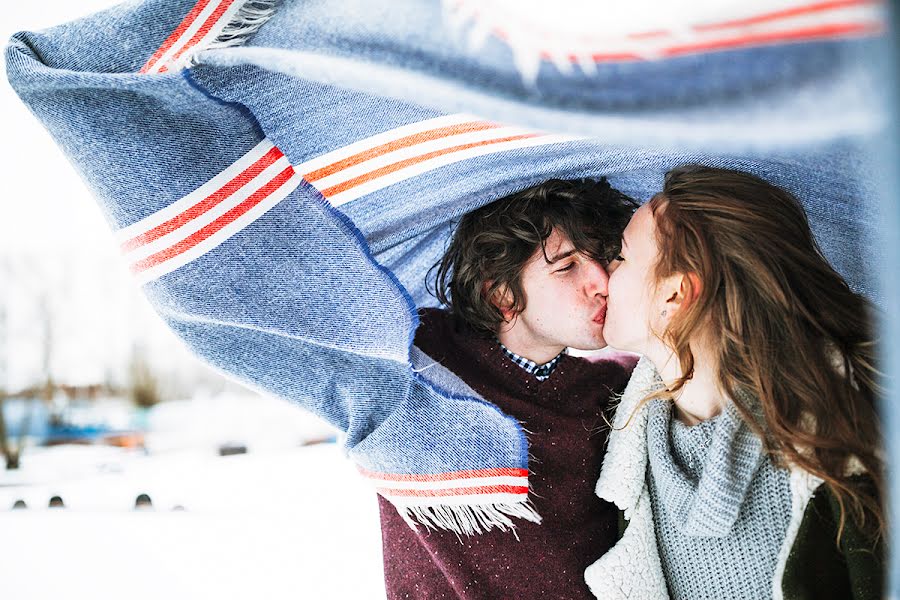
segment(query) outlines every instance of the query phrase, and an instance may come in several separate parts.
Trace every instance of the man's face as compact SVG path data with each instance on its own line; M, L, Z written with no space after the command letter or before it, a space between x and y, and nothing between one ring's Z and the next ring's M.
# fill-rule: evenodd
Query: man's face
M526 308L515 316L509 325L501 330L500 340L513 350L537 362L551 358L565 347L592 350L605 347L603 328L605 319L608 275L603 265L591 258L576 251L568 238L554 229L546 242L546 257L539 247L523 270L522 281ZM508 345L504 337L517 344L520 350ZM503 336L504 329L513 336Z

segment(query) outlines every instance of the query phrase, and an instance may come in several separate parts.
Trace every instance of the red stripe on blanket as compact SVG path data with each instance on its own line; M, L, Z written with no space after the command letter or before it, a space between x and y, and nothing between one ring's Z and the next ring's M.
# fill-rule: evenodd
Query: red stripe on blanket
M704 31L727 28L743 27L801 16L857 6L879 5L883 2L879 0L831 0L757 15L749 17L702 25L697 25L692 28L698 31Z
M471 496L497 494L511 494L528 495L528 486L494 485L496 486L486 486L454 488L427 490L415 489L405 489L377 488L377 492L382 495L388 497L438 497L461 496Z
M393 474L374 472L358 467L359 473L368 478L387 481L410 482L431 482L492 477L528 477L528 469L506 468L499 468L476 470L469 470L432 474Z
M195 46L210 30L214 26L235 0L224 0L216 9L204 23L202 27L197 32L183 47L174 54L170 62L176 61L188 50ZM160 73L167 71L167 66L165 65L158 69Z
M121 250L126 252L151 242L173 231L214 207L256 177L269 166L281 158L283 154L277 147L273 147L271 150L215 192L185 211L149 230L122 243Z
M574 36L575 44L564 52L548 47L536 50L542 59L551 60L555 54L572 63L579 63L588 58L596 63L642 61L719 51L756 45L767 45L877 35L886 32L886 25L874 10L885 4L882 0L822 0L803 5L708 23L692 24L677 32L673 30L656 30L608 35L606 39L601 37ZM516 46L511 31L495 24L491 29L496 36ZM536 39L541 33L541 24L523 21L518 25ZM622 45L621 39L642 43L637 48L632 44ZM808 19L805 25L790 22L799 19ZM817 18L822 24L814 24Z
M881 24L871 23L869 24L837 24L764 34L748 35L670 47L663 50L662 55L670 57L705 51L724 50L753 45L773 44L783 42L795 42L855 35L867 35L883 33L884 29Z
M147 72L154 67L159 60L175 43L192 24L209 3L211 0L200 0L191 10L179 25L165 41L162 45L151 57L139 72L143 74Z
M268 183L246 199L214 221L180 242L166 249L133 264L131 268L132 272L139 273L181 254L194 247L237 219L257 205L288 181L294 174L293 167L289 166L280 173Z

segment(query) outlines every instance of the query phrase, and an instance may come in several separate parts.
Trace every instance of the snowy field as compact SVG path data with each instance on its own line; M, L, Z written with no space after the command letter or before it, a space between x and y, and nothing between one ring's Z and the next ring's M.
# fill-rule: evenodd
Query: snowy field
M27 448L19 471L0 471L0 598L13 600L90 599L168 600L281 599L384 599L380 536L376 495L334 443L303 444L334 437L334 429L287 402L259 396L220 396L159 404L147 416L146 450L128 450L99 445ZM120 409L112 404L94 409L95 418L109 421ZM244 446L248 453L220 457L220 445ZM154 508L134 510L136 497L142 493L150 496ZM61 496L66 508L47 508L50 497ZM26 502L28 509L10 510L16 499Z
M11 600L94 599L378 599L384 597L376 497L333 443L308 447L224 457L194 451L169 453L162 456L111 460L110 472L27 486L0 486L0 505L10 506L15 499L24 498L29 509L0 511L0 597ZM135 490L147 489L155 505L152 510L132 510ZM46 509L48 495L61 495L68 506L63 509ZM69 453L68 461L87 448L53 448L43 452ZM170 509L176 504L184 505L184 511Z

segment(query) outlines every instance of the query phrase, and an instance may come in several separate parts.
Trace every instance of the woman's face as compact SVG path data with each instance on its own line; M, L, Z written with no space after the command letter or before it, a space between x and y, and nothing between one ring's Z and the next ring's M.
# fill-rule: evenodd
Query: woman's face
M663 347L658 335L663 332L667 323L666 300L655 280L655 269L659 256L659 250L657 246L655 220L649 205L645 204L636 211L623 234L622 250L619 257L609 264L608 301L604 337L609 345L617 349L651 355Z

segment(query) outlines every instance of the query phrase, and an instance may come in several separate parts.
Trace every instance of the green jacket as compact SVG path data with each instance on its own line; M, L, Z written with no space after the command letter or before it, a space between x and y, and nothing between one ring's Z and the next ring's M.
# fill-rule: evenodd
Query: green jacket
M869 537L862 533L850 518L846 519L840 544L836 544L840 512L839 505L833 493L823 485L808 503L796 538L787 558L781 584L785 600L828 600L832 599L877 600L883 599L885 565L883 544L874 545Z

